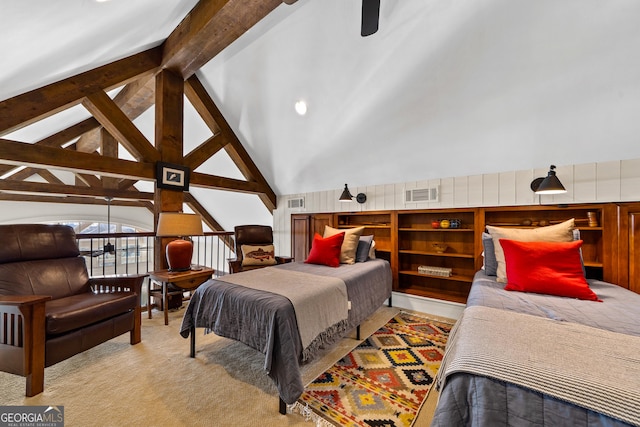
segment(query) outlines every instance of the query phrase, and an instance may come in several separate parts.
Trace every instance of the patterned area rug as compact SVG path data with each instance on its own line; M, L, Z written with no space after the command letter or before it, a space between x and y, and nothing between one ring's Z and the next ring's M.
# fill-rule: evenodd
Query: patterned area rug
M411 426L434 381L444 353L444 348L452 325L412 314L401 312L328 370L307 386L297 405L297 410L320 425L406 427Z

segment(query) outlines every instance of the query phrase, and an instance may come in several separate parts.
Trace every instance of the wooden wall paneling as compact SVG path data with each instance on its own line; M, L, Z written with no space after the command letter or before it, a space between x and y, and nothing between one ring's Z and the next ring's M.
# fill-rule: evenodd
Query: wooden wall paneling
M484 249L482 241L482 234L485 230L486 219L485 216L485 210L481 208L477 208L475 211L475 221L473 226L475 231L475 240L474 242L476 258L475 261L476 271L482 268L484 262L484 258L483 253Z
M294 259L295 262L303 262L307 257L310 249L309 236L313 236L310 229L310 222L311 216L307 214L293 214L291 217L291 255Z
M629 213L629 249L628 266L629 264L628 273L628 288L634 292L640 293L640 207L636 207L634 211Z
M619 224L620 230L618 244L618 254L617 261L619 284L637 293L640 293L640 203L623 203L619 205Z
M602 263L603 280L626 287L624 283L624 275L621 275L618 265L621 255L619 243L620 239L620 212L617 204L605 204L601 206L599 224L602 229L602 242L601 247L602 252L598 256ZM621 253L628 253L626 250Z

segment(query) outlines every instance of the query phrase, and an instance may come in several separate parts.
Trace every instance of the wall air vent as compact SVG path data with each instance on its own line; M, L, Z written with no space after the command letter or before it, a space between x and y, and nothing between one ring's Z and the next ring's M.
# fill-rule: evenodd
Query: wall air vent
M435 202L439 201L439 186L435 186L428 188L422 188L407 190L405 192L405 203L430 202Z
M290 209L300 209L304 208L305 204L305 200L303 196L298 198L287 199L287 207Z

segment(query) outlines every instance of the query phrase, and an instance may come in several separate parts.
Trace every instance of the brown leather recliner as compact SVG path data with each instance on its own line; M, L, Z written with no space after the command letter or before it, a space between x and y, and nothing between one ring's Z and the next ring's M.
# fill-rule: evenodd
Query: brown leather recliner
M44 388L44 368L52 365L109 340L130 331L130 344L141 342L141 315L140 300L141 288L145 275L118 276L98 278L89 278L84 258L80 257L74 231L71 227L58 225L25 224L21 225L0 225L0 235L2 239L0 246L0 370L26 377L26 396L33 396L42 392Z
M243 225L234 227L235 241L235 248L236 258L232 259L228 259L230 272L235 273L263 267L274 264L281 264L292 261L291 257L272 256L276 259L270 263L262 264L245 265L242 248L243 245L260 246L264 246L273 245L273 234L272 227L263 225Z

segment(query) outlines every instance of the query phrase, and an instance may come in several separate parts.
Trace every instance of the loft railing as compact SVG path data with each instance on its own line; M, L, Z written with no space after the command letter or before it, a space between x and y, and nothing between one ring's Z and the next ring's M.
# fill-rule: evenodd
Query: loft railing
M121 274L142 274L159 269L154 265L155 233L141 233L82 234L75 234L81 254L85 258L90 276L97 276ZM233 239L233 232L209 232L202 236L193 236L194 251L191 263L209 267L215 270L214 276L218 277L229 273L227 258L235 258ZM143 286L142 303L146 304L147 299L148 279L145 279Z

